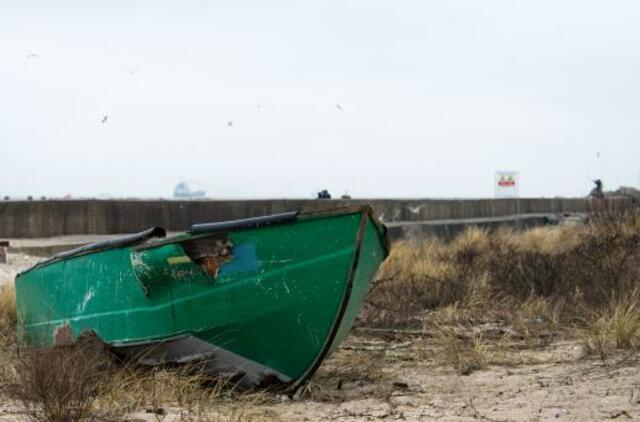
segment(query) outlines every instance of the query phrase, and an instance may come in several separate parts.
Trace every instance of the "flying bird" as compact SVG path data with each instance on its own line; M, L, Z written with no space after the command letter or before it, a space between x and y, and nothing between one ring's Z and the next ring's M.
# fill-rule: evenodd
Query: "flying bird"
M128 69L127 72L129 75L134 76L139 72L140 72L140 69Z
M39 55L35 53L30 53L25 57L28 59L39 58Z
M227 125L229 126L227 127L232 127L233 125L233 121L228 121Z
M102 124L106 123L106 122L108 118L108 116L106 115L102 118L101 122Z
M339 111L343 111L343 110L342 106L338 103L336 103L336 107Z

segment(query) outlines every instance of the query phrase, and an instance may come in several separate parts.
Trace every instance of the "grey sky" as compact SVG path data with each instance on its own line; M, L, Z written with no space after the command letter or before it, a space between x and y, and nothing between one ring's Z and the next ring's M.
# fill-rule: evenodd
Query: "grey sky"
M168 196L179 179L198 181L213 197L307 197L323 187L338 195L347 190L356 197L492 197L493 172L502 169L520 170L522 196L582 196L591 188L589 178L603 177L607 186L637 185L640 175L640 3L631 0L495 1L211 1L191 2L59 1L0 2L0 195L57 195Z

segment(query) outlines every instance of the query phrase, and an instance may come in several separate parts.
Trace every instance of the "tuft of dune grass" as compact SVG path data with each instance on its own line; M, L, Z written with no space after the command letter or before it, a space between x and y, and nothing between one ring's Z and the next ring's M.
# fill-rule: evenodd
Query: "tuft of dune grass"
M14 380L15 374L13 366L15 359L15 340L16 318L15 297L13 287L3 285L0 289L0 401L2 398L5 387Z
M474 371L483 369L487 366L488 358L487 348L481 336L477 335L470 337L460 336L458 330L441 326L436 335L432 340L436 352L435 356L436 362L454 369L461 375L468 375Z
M118 367L106 374L101 380L98 386L95 406L97 410L108 415L122 417L127 414L144 409L154 409L175 408L180 409L181 416L192 418L202 417L212 409L212 403L222 395L225 385L222 380L213 381L195 366L186 365L169 368L160 367L156 368L141 368L126 364Z
M618 349L625 349L636 350L640 348L640 289L636 289L628 294L622 294L611 300L608 306L595 312L587 325L584 337L588 351L598 355L605 363L612 352Z
M14 288L9 286L0 286L0 342L6 341L14 336L16 323L16 316L15 295Z

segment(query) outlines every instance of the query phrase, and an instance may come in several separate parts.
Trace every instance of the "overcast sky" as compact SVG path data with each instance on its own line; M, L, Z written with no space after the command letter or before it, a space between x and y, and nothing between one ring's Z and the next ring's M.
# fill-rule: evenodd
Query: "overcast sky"
M324 187L337 196L347 191L355 197L492 197L495 170L512 169L520 171L521 196L582 196L591 189L590 179L603 178L607 188L639 184L640 168L640 3L634 0L492 1L463 0L313 1L2 1L0 5L0 195L169 197L178 181L193 181L214 197L308 197Z

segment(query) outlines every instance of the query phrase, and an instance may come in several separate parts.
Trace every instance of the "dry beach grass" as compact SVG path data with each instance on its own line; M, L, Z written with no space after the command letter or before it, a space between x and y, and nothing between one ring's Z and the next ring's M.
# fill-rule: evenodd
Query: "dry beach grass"
M360 319L361 325L379 327L410 327L437 331L441 325L469 328L490 324L497 325L497 329L527 339L574 336L578 335L585 339L590 349L605 357L608 350L619 348L637 348L640 336L640 212L630 210L613 214L595 215L586 225L536 228L521 232L502 230L492 233L472 227L448 243L433 239L420 243L405 242L394 245L391 255L383 265L380 284L373 289Z
M594 216L584 225L489 232L471 228L449 242L433 239L395 244L370 293L353 335L319 370L305 395L296 402L273 392L239 392L227 384L205 378L193 368L160 368L146 370L118 362L90 341L62 351L31 351L19 346L15 336L15 306L12 287L0 287L0 395L13 405L3 410L15 420L121 419L162 420L267 420L328 419L351 420L382 418L428 419L432 418L513 420L564 417L576 419L640 416L640 370L636 361L640 343L640 213L634 210Z

